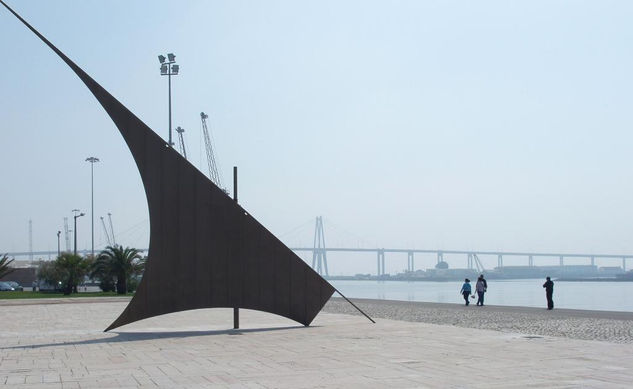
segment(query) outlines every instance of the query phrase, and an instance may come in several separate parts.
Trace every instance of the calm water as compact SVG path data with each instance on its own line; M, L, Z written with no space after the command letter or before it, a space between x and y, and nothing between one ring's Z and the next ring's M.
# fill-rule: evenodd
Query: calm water
M347 297L410 301L450 303L463 303L463 299L459 292L462 282L416 282L394 281L367 281L335 280L330 282ZM591 310L624 311L633 312L633 282L555 282L554 293L555 308L565 308ZM521 306L532 307L546 307L545 291L542 287L545 279L523 279L519 280L488 280L488 291L485 296L485 303L491 305Z

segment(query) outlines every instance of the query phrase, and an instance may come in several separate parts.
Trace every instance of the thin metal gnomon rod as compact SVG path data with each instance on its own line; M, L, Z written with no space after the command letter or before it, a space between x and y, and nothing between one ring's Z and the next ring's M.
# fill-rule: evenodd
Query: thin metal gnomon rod
M338 290L339 289L334 288L337 293L341 296L355 308L373 323L375 324L375 321L364 312Z

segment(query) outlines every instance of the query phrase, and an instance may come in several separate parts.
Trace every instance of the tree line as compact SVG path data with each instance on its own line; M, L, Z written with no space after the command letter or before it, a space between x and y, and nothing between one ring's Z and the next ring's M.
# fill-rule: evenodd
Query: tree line
M138 283L138 278L144 272L146 257L142 256L140 251L134 248L113 245L108 246L95 257L89 256L84 257L67 252L63 252L53 261L41 262L37 271L38 279L55 288L60 289L66 295L78 292L78 287L84 282L86 275L91 279L99 281L99 287L105 292L116 291L117 294L125 294L129 291L134 291Z

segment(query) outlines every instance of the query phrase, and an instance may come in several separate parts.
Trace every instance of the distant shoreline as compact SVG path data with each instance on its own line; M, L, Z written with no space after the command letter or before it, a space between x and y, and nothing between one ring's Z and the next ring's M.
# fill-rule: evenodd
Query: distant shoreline
M555 281L564 282L571 281L576 282L580 281L581 282L633 282L633 278L577 278L557 278L559 279L555 279Z
M329 276L324 278L329 281L388 281L421 282L452 282L463 281L463 278L432 278L434 277L416 278L386 277L373 277L369 278L349 276ZM597 278L573 278L568 277L564 278L553 278L554 281L569 282L567 281L580 282L633 282L633 278ZM545 278L543 277L507 277L509 278L490 276L486 275L486 280L515 280L538 279Z

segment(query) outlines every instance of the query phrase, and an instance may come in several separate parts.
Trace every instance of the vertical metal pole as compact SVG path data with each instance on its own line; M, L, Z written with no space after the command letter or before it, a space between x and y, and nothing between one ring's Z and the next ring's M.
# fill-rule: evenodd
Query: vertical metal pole
M626 257L623 257L622 260L622 267L623 271L626 271Z
M91 236L92 234L91 241L91 252L93 259L94 257L94 162L91 162L91 219L92 217L91 226Z
M380 270L381 270L380 261L380 252L378 249L377 254L377 276L379 277L381 275Z
M77 253L77 224L76 219L77 221L77 215L75 215L74 218L74 254L76 257Z
M591 259L591 265L594 266L595 266L595 257L592 256Z
M172 147L172 128L171 107L171 63L169 63L168 66L168 100L169 122L169 147Z
M59 257L61 253L60 248L60 237L61 231L59 231L57 232L58 248L58 257Z
M559 266L563 267L564 265L563 256L560 256L559 259Z
M238 197L237 193L238 188L237 179L237 166L233 166L233 198L236 203L238 202ZM233 313L234 329L239 329L239 308L235 307L233 309Z
M29 219L29 259L32 263L33 259L33 244L32 225L32 221L33 220Z

